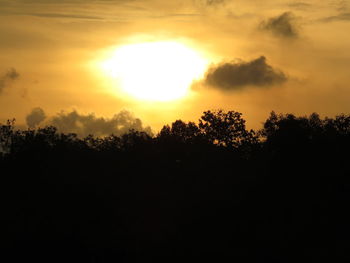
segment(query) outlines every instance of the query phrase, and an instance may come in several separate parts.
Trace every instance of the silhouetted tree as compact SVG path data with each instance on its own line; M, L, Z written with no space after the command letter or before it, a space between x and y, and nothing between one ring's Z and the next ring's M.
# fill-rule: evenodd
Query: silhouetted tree
M152 138L148 133L141 131L131 130L127 133L122 135L120 138L121 149L128 150L140 149L142 148L143 149L151 144L152 140Z
M1 225L1 250L0 260L6 262L19 262L31 260L38 262L138 262L142 261L159 262L178 262L188 259L193 261L272 262L290 263L305 258L311 262L350 262L348 247L350 240L350 216L346 208L350 201L350 168L349 164L350 134L350 116L342 114L332 118L322 118L316 113L306 116L272 113L258 133L247 129L241 112L217 110L204 112L198 124L177 120L170 125L165 125L155 138L144 132L132 130L121 136L111 135L104 137L88 136L82 139L75 134L60 133L52 126L38 129L16 130L12 120L0 126L0 143L3 154L0 158L0 193L2 218ZM6 252L10 260L5 259Z
M204 112L199 122L199 127L209 141L214 144L221 146L233 147L236 148L241 146L247 144L257 143L257 137L253 130L248 131L245 125L245 121L242 117L241 113L233 111L224 112L222 109L217 111L208 111Z
M190 122L186 123L180 120L176 120L176 121L172 123L171 127L167 125L163 126L163 127L157 136L157 139L161 141L168 140L169 142L172 141L178 143L193 143L197 142L203 138L202 134L199 128L194 122Z
M14 133L14 127L15 119L11 119L13 120L8 120L6 124L5 125L1 125L0 123L0 153L3 154L10 152L12 140L12 137Z
M260 133L267 141L268 144L273 144L283 147L287 145L293 146L300 145L305 145L312 143L323 141L343 135L345 136L350 134L350 116L342 115L337 116L334 118L329 118L321 119L317 113L314 113L309 116L297 117L292 114L281 114L277 115L275 112L271 112L269 118L265 121L264 126Z
M350 135L350 115L341 114L341 115L336 116L334 119L330 118L326 118L324 121L324 127L327 132L331 134L346 135Z

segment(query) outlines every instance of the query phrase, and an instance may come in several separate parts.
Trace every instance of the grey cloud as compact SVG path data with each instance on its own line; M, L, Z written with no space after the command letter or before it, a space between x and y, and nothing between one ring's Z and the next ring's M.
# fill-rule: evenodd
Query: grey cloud
M282 37L294 38L298 36L298 33L296 27L294 23L295 19L294 15L290 12L286 12L278 16L270 18L266 21L264 21L260 24L260 28L263 30L269 31L273 33L273 34L277 36Z
M229 91L240 89L246 86L267 86L284 83L287 79L286 75L282 72L275 69L271 66L266 63L266 58L262 56L256 59L249 62L239 62L225 63L214 66L210 68L207 74L204 82L210 86Z
M335 16L333 16L327 17L322 19L323 22L327 22L340 21L350 21L350 13L342 13Z
M151 134L151 127L143 127L142 121L139 119L134 117L130 112L126 111L121 111L120 113L116 114L110 119L101 117L97 117L93 114L80 114L76 111L71 112L67 113L62 112L50 119L49 124L57 127L60 132L69 133L75 133L83 137L87 136L90 134L97 136L106 136L111 134L118 135L118 136L126 133L130 130L133 129L137 131L143 131Z
M4 75L0 77L0 95L7 86L13 81L14 81L19 78L20 75L19 74L13 67L12 69L8 70Z
M39 107L35 108L26 116L26 122L29 128L34 128L38 125L45 120L46 116L44 110Z

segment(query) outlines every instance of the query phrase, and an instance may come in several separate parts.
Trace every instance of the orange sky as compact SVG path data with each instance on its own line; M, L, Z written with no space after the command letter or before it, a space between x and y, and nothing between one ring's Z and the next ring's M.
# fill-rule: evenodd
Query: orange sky
M151 0L0 0L0 123L15 116L18 124L25 124L27 115L36 107L43 109L46 117L42 124L50 124L55 116L76 110L82 116L92 113L96 116L111 120L114 115L124 110L131 112L134 117L140 118L145 126L151 126L155 132L163 125L179 119L196 121L204 110L220 108L242 112L250 127L258 128L271 111L300 114L309 114L316 111L323 116L333 116L340 113L349 113L350 107L350 34L350 5L348 1L334 0L281 1L277 0L175 0L171 1ZM172 41L184 43L205 56L212 65L206 76L190 88L190 95L176 101L160 102L141 101L121 94L116 83L98 67L94 67L94 62L105 57L118 46L144 41ZM163 67L171 69L170 62Z

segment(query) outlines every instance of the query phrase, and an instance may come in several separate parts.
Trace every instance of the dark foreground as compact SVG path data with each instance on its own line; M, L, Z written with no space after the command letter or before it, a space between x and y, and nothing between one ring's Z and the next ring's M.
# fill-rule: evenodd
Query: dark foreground
M1 177L1 262L181 262L185 261L200 262L207 260L214 262L309 262L350 262L350 168L349 163L350 141L350 116L341 115L333 119L320 119L315 113L309 117L296 117L292 115L271 115L260 132L247 131L240 114L233 112L205 112L199 125L177 121L170 126L165 126L157 136L151 137L144 133L133 131L121 137L112 136L101 139L91 137L80 139L73 135L59 134L53 126L41 129L15 132L11 123L0 126L0 141L3 152L0 156Z

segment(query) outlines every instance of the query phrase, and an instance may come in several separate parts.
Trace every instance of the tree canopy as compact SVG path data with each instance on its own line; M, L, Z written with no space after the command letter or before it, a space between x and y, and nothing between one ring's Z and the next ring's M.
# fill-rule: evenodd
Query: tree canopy
M348 163L350 144L350 115L341 114L332 118L322 118L316 113L306 116L271 113L259 131L248 130L240 112L218 110L204 112L197 123L178 120L162 128L158 134L152 135L145 132L132 130L123 134L99 137L92 134L83 138L71 133L61 133L53 126L35 129L17 130L13 120L0 126L0 192L2 203L1 244L4 252L0 257L5 262L19 262L31 260L38 262L137 262L143 260L153 262L178 262L188 258L193 261L280 262L295 262L303 258L311 262L350 262L347 246L350 241L350 218L347 208L350 198L350 169Z

